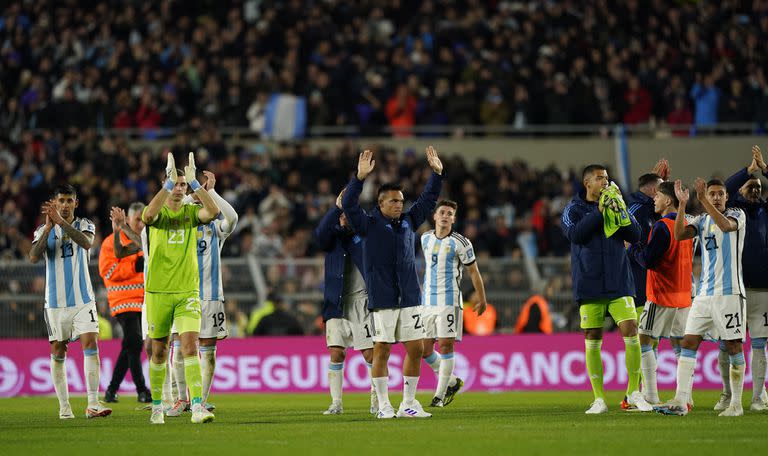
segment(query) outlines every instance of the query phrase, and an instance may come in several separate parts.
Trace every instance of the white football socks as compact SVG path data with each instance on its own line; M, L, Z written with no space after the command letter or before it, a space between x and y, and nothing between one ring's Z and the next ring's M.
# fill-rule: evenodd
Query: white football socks
M51 374L55 391L61 408L69 403L69 399L68 386L66 372L66 356L61 358L51 355Z
M340 404L342 401L343 377L343 363L337 363L329 362L328 371L328 378L330 391L332 402Z
M216 346L201 346L199 350L201 358L202 390L202 401L204 405L206 403L210 392L215 371L216 363Z
M657 372L657 361L655 353L650 346L642 346L641 364L642 368L642 381L644 397L648 400L658 401Z
M84 372L86 381L87 399L89 407L99 406L98 394L99 390L100 372L100 362L97 348L93 349L87 349L83 350L84 356Z
M435 397L442 399L444 398L447 388L452 378L455 365L455 360L454 353L450 353L448 354L442 354L441 356L440 366L438 376L438 382L435 394Z

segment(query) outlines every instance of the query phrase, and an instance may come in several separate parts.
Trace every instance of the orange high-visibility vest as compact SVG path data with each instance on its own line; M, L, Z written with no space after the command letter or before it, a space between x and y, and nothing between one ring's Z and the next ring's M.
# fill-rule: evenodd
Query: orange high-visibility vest
M553 330L547 299L540 295L533 295L526 301L516 322L514 333L517 334L522 333L529 320L531 307L535 305L539 306L541 317L539 328L542 333L551 334Z
M654 267L647 269L646 296L648 300L662 307L683 308L691 306L692 282L693 239L679 241L674 238L674 220L662 217L661 222L667 225L670 235L670 244L663 256ZM649 233L649 240L652 233Z
M114 247L114 234L110 234L104 240L101 247L99 258L99 272L105 284L111 314L114 316L124 312L141 312L144 300L144 271L136 272L136 264L139 257L143 256L142 252L120 259L115 256ZM121 232L121 241L127 245L130 241L125 234Z
M494 307L488 302L485 312L479 316L477 314L473 309L471 304L465 303L463 312L464 328L467 333L473 335L481 335L479 336L489 335L493 333L496 325L497 313Z

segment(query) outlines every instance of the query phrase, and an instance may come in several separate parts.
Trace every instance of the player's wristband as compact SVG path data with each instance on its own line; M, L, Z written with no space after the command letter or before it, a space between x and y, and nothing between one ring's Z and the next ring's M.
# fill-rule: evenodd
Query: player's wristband
M202 187L198 181L199 180L193 179L189 184L189 185L192 190L192 191L196 191Z
M163 189L170 193L173 189L175 184L169 179L166 179L165 183L164 181Z

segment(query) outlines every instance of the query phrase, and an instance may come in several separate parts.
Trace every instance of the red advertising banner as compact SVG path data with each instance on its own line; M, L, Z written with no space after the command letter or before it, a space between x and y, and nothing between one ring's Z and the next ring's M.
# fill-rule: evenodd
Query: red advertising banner
M464 380L466 389L480 391L535 390L589 390L589 383L585 368L583 335L579 334L557 334L553 335L503 335L483 337L468 337L457 345L455 374ZM213 392L326 392L328 387L326 374L328 359L324 337L283 337L221 340L217 352L217 364ZM50 347L45 339L0 339L0 397L53 394L53 387L50 375ZM625 367L623 340L616 334L607 334L603 344L604 379L607 389L620 390L626 388L627 375ZM700 348L695 378L695 388L721 388L721 381L717 365L717 344L704 342ZM367 391L370 386L366 364L361 355L350 350L344 369L345 391ZM76 341L70 345L67 362L68 383L71 393L85 393L82 352ZM658 354L658 380L660 388L674 388L676 376L676 357L665 340ZM101 361L101 390L108 386L121 341L101 341L99 345ZM402 364L404 353L402 346L395 346L389 364L389 384L392 389L402 387ZM419 389L435 388L436 377L424 362ZM126 393L134 389L129 373L120 391ZM747 373L744 381L751 382L751 376ZM147 364L145 360L144 367L146 379Z

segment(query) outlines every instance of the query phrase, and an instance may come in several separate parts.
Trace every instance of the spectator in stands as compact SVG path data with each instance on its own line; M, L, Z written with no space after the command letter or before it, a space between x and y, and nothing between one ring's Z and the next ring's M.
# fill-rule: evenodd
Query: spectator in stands
M667 121L672 129L672 134L675 136L688 136L690 129L687 127L693 123L693 115L688 107L685 97L679 96L674 99L674 109L667 115ZM684 125L686 128L674 128L678 125Z
M255 328L253 334L255 336L295 336L304 334L302 327L296 318L290 313L286 304L281 297L275 296L273 301L274 309L272 312L262 317Z
M500 89L497 85L492 85L488 90L485 99L481 105L480 110L480 117L483 124L487 126L498 126L505 125L509 118L509 109L505 101L502 93Z
M411 127L415 125L416 103L416 99L413 95L409 93L408 87L404 84L400 84L396 89L392 97L387 101L386 108L386 115L389 120L389 124L392 129L395 136L409 136L412 134Z
M697 81L693 86L691 90L691 97L694 101L695 110L694 115L694 121L697 126L704 126L717 124L718 118L718 110L721 93L720 89L716 85L719 73L713 72L704 76L700 83L701 76L697 74Z
M650 120L653 104L650 93L645 88L641 86L639 78L633 75L629 80L627 89L624 94L624 100L626 104L626 110L623 117L624 123L631 124L646 123Z

